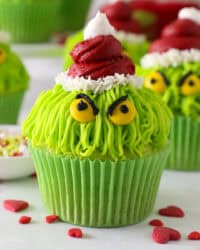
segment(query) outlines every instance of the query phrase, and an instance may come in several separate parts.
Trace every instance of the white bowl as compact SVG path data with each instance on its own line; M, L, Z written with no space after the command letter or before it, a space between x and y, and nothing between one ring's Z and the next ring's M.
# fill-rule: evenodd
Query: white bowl
M1 157L0 155L0 180L7 180L25 177L30 175L34 173L35 172L33 162L29 153L27 151L26 154L22 156L12 157ZM21 131L20 126L12 125L5 125L1 126L0 124L0 130L4 130L9 131L12 135L16 135L21 134Z

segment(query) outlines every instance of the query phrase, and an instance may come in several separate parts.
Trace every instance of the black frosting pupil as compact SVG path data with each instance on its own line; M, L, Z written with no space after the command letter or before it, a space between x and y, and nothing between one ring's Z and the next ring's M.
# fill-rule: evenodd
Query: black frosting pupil
M87 109L88 107L87 103L86 103L81 100L77 105L77 109L81 111Z
M188 82L189 86L194 86L195 84L193 80L191 80Z
M156 83L156 79L154 78L153 77L150 81L151 84L155 84Z
M128 113L129 111L128 107L125 105L121 105L120 107L120 111L123 113Z

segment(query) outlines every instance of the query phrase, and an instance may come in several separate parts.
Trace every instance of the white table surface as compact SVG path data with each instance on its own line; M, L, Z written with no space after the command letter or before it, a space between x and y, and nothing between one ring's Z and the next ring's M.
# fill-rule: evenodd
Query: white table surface
M143 222L137 225L113 229L104 229L82 228L84 235L82 239L71 238L67 236L67 230L73 226L69 224L60 222L52 224L45 224L44 217L49 214L44 209L40 197L36 179L30 178L9 182L2 182L0 185L0 200L2 203L4 199L21 199L30 202L30 208L20 213L12 213L0 207L0 250L62 250L66 249L71 250L132 250L155 250L159 249L170 250L200 250L200 242L189 241L186 238L187 233L194 230L200 230L200 191L199 187L200 173L192 173L170 172L166 171L163 176L156 203L155 208L150 217ZM171 242L165 245L158 244L152 241L151 236L152 227L148 225L148 221L154 218L161 218L167 226L178 229L182 234L182 240L178 242ZM175 204L185 209L186 214L184 218L175 218L159 217L156 211L160 208L170 204ZM18 218L22 215L28 215L33 217L33 223L26 225L22 225L18 224Z
M149 218L141 224L117 229L99 229L83 228L84 235L83 239L79 239L69 238L66 234L71 225L60 222L48 225L44 222L44 218L48 213L45 211L41 202L36 179L31 178L23 179L17 181L5 182L0 182L0 202L2 203L4 199L18 199L27 200L31 205L29 209L17 214L6 211L0 205L0 250L62 250L66 249L71 250L145 250L163 249L169 250L173 249L178 250L200 250L200 242L188 241L186 238L187 233L194 230L200 230L200 173L193 173L171 172L166 171L163 176L160 187L154 210ZM62 70L62 60L58 58L43 58L31 57L27 54L23 59L31 75L31 79L30 90L28 91L24 101L19 121L21 123L25 116L26 116L40 91L53 87L55 75ZM153 218L160 218L157 214L158 209L169 205L177 205L183 208L186 214L184 218L178 219L163 217L162 218L166 225L180 230L183 235L183 239L178 242L171 242L166 245L157 244L152 241L151 236L152 227L147 225L149 220ZM19 225L17 221L20 215L31 215L34 221L28 225Z

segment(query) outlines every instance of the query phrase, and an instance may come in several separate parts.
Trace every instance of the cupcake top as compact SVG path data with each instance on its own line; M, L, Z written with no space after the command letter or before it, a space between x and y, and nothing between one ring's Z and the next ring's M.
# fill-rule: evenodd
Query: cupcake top
M10 94L26 90L28 87L29 76L22 62L18 56L11 50L9 43L9 37L8 33L0 31L0 36L0 95Z
M104 14L98 13L94 20L89 23L85 30L85 40L75 46L71 53L74 63L69 70L58 75L56 79L56 84L54 88L41 94L29 115L23 125L23 131L34 147L44 148L56 154L60 154L64 156L107 160L105 159L118 160L131 159L153 153L162 149L167 143L169 134L171 113L159 96L148 90L141 88L143 81L134 75L135 68L130 59L122 53L122 48L120 44L112 34L113 30Z
M184 8L179 12L178 19L166 26L163 30L160 38L152 43L149 50L149 53L142 58L141 63L142 69L138 69L138 73L146 77L145 86L162 95L175 114L190 116L200 120L200 77L199 73L200 69L200 10L193 8Z
M141 35L141 29L139 23L134 19L133 18L132 11L130 3L130 1L115 1L112 3L110 3L102 7L100 11L106 15L110 23L115 29L115 35L120 41L125 40L127 40L131 42L138 43L144 42L146 38L142 33Z

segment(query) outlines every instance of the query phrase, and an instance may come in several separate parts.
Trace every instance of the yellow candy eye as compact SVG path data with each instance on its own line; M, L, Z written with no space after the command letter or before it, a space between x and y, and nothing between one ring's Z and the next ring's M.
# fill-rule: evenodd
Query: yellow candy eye
M4 63L4 62L6 59L6 54L4 50L2 49L0 49L0 64Z
M136 115L136 110L134 106L127 98L127 96L123 96L110 105L107 112L109 118L112 123L116 125L126 125L130 124Z
M91 101L90 97L84 94L79 94L78 96L77 94L75 101L74 99L70 106L70 112L73 118L77 121L83 123L89 122L95 120L96 116L97 115L99 111L92 100Z
M182 95L187 96L196 95L194 94L200 93L200 78L191 72L189 72L179 81L180 91Z
M148 88L157 93L160 94L164 93L167 88L168 82L164 74L158 71L154 71L156 72L153 72L146 77L144 84L145 87Z

